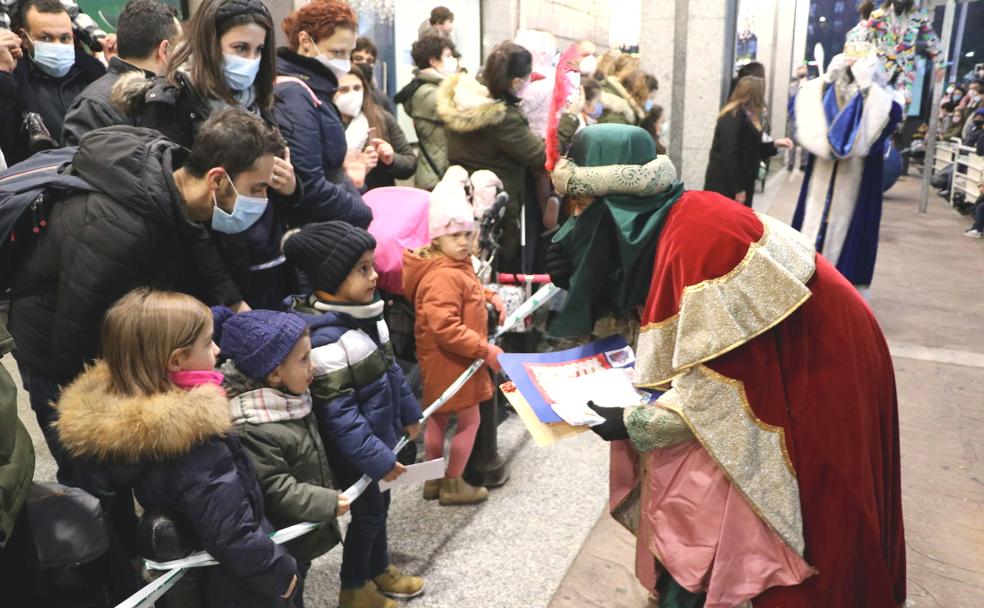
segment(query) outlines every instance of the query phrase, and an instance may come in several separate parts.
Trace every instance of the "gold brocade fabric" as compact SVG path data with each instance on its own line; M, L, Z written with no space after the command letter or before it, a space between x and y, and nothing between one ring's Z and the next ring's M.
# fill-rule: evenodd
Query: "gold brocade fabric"
M797 479L786 448L784 430L759 420L751 409L741 382L724 376L703 365L697 365L675 379L673 384L679 398L664 405L684 418L693 433L761 518L795 551L802 557L805 545Z
M806 286L815 269L815 251L800 233L784 223L764 215L758 215L766 230L760 240L752 244L742 261L729 274L684 288L679 313L665 320L642 327L638 342L635 384L647 387L655 387L666 383L689 367L715 358L741 345L779 323L808 299L811 291Z
M791 227L768 216L758 215L765 228L760 241L751 244L742 261L726 275L683 288L679 312L668 319L643 327L638 340L635 385L654 388L672 382L675 399L661 399L659 405L679 414L687 426L763 520L795 551L802 556L805 545L797 479L785 445L784 429L760 421L749 406L742 382L720 375L702 364L738 347L775 326L797 310L812 295L806 284L815 272L815 251L806 239Z

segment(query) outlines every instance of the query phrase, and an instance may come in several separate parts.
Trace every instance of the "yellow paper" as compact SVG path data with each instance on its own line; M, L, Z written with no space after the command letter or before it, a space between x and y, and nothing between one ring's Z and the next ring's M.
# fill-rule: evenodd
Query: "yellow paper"
M512 383L504 383L500 388L530 433L538 447L549 445L563 439L575 436L588 430L588 427L575 427L563 422L547 424L541 422L527 401Z

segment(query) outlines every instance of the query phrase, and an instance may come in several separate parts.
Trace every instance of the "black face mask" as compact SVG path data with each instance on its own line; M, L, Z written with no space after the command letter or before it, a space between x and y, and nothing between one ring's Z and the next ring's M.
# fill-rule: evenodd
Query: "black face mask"
M984 128L984 120L975 120L974 123L975 127L979 129Z

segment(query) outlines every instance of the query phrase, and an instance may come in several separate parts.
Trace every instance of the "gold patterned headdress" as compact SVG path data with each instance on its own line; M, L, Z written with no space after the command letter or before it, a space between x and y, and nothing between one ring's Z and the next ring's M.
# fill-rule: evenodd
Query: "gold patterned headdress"
M580 167L568 158L562 158L555 167L551 175L554 187L561 195L584 196L604 196L610 194L621 194L641 197L655 195L670 189L676 180L677 176L676 169L667 156L661 155L644 165L616 165Z

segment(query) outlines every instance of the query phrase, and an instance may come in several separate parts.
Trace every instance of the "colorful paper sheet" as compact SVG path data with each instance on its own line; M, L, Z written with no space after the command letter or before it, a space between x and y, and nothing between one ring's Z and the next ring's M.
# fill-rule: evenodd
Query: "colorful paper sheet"
M580 347L552 353L504 354L499 357L499 362L540 422L544 424L564 423L562 419L551 407L553 403L569 399L569 391L564 388L576 378L605 370L632 368L635 360L634 353L622 337L616 335ZM585 402L591 397L585 396Z

